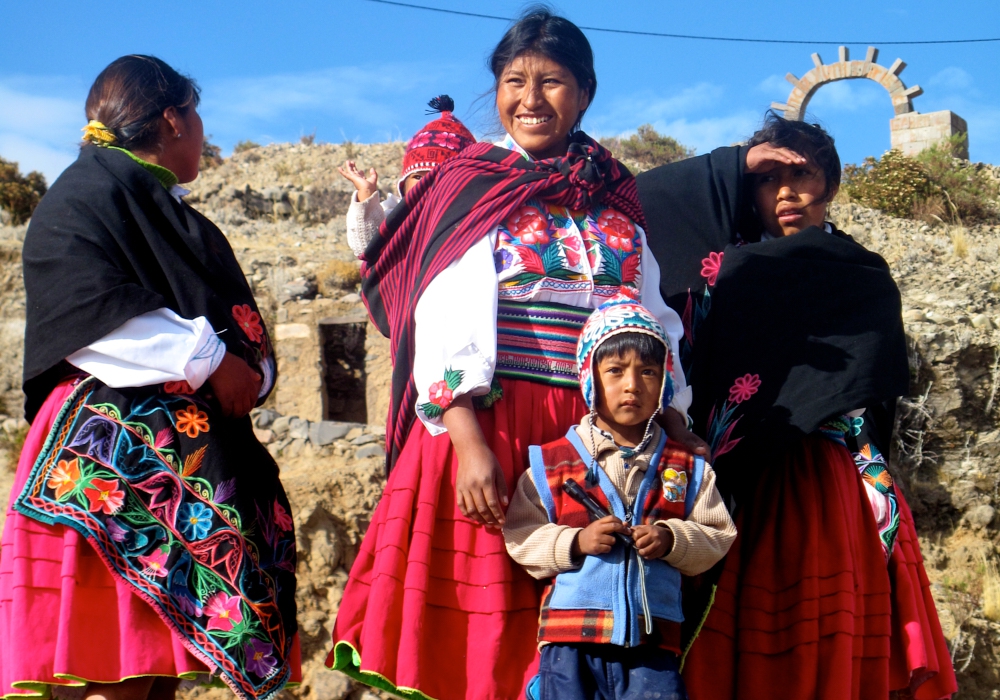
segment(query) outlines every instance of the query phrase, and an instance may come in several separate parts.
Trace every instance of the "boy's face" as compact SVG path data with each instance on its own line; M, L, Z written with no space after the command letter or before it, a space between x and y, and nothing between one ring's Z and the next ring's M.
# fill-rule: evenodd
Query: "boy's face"
M595 370L598 418L605 422L612 433L635 427L644 430L646 423L660 405L664 367L651 362L644 362L633 349L620 356L607 356L601 360Z
M400 184L400 193L405 197L409 190L421 179L426 175L428 171L415 171L407 176Z

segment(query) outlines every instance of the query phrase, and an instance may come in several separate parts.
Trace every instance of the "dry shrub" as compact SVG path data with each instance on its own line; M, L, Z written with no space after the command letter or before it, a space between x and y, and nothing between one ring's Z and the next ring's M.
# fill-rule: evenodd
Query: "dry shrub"
M319 291L326 297L332 297L336 294L345 291L353 291L361 280L358 264L352 261L336 260L331 260L317 271L316 275Z
M909 157L896 150L889 150L879 160L869 156L861 165L848 164L844 169L842 189L853 201L896 217L919 219L932 225L942 221L958 224L1000 221L998 202L1000 187L983 171L952 155L961 147L965 136L951 138L922 152L915 157Z
M261 145L251 140L242 140L235 145L233 150L234 154L237 154L254 149L259 148Z
M627 137L617 137L601 139L601 144L610 150L614 156L641 171L692 157L695 153L694 149L681 144L675 139L669 136L659 134L650 123L638 127L636 133Z
M208 136L204 139L199 169L205 171L217 167L223 163L222 152L222 148L212 143L208 140L212 137Z
M953 247L953 253L960 258L965 258L968 254L969 250L967 233L964 227L959 226L952 229L950 235Z
M0 208L6 211L10 217L10 223L16 226L24 223L30 218L35 208L47 190L47 185L44 177L41 173L34 171L22 176L17 163L0 158Z

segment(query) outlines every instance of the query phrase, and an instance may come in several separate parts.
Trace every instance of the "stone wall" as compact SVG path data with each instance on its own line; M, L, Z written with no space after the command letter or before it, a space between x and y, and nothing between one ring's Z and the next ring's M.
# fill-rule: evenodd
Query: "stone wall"
M956 114L948 110L944 110L925 114L913 112L897 116L890 120L891 140L891 148L899 151L908 156L914 156L922 151L957 135L967 135L968 129L966 121ZM964 159L968 159L968 139L955 152L955 156Z

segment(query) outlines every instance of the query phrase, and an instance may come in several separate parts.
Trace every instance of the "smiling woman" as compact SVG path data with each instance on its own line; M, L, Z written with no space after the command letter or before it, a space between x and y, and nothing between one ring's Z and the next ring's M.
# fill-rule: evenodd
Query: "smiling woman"
M598 86L589 42L576 25L543 9L529 11L504 36L488 61L495 83L497 114L508 135L499 145L477 144L430 171L407 195L366 253L363 288L373 320L394 345L393 397L387 433L391 473L341 600L328 663L361 681L407 697L476 700L505 700L520 697L537 667L538 589L533 579L509 558L500 529L506 521L507 494L527 467L527 448L563 437L588 411L579 391L575 351L583 324L593 309L622 293L643 303L666 331L675 351L682 333L680 319L659 297L659 270L647 249L634 178L611 154L578 128ZM681 371L675 367L673 399L664 416L670 436L703 451L703 444L683 428L691 395Z

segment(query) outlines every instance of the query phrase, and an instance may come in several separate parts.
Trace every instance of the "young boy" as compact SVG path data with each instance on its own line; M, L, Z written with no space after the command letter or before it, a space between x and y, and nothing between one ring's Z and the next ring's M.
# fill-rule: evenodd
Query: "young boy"
M367 176L358 169L354 161L348 161L337 170L356 187L356 192L352 196L347 215L347 229L348 243L355 255L360 258L368 245L378 232L381 223L412 187L433 167L445 161L476 141L470 131L453 115L454 102L448 95L441 95L430 100L431 113L440 112L440 116L431 121L415 134L409 142L404 156L402 172L396 186L397 192L390 194L384 202L380 201L377 187L379 174L372 167Z
M672 355L665 332L650 312L635 302L623 299L605 304L591 315L584 327L577 352L581 389L591 412L562 439L529 449L530 467L521 477L508 509L504 534L508 553L536 579L553 579L543 597L538 638L542 656L536 696L543 700L590 700L594 698L687 698L679 674L681 606L681 575L694 575L708 570L726 554L737 532L717 490L712 468L668 439L654 419L672 400ZM595 520L563 487L572 478L608 515Z

